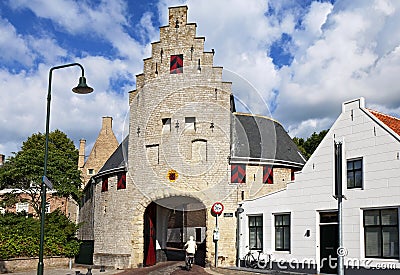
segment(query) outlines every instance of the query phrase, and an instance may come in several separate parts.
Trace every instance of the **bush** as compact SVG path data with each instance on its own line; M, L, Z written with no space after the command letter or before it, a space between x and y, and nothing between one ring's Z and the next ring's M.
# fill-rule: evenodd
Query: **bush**
M33 257L39 255L40 229L40 220L24 214L7 213L0 216L0 259L7 259L19 257ZM73 257L78 254L80 242L75 237L75 232L79 228L58 210L46 215L45 220L44 251L44 255L49 256L60 256Z

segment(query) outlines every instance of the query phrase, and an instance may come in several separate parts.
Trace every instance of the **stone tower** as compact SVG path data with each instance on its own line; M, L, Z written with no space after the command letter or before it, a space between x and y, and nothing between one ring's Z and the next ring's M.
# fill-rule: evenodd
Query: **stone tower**
M187 6L169 8L169 25L160 28L160 41L152 44L152 56L144 60L144 73L137 76L137 89L131 93L128 179L140 192L136 197L136 207L139 214L133 218L138 227L138 232L145 230L144 226L143 214L150 203L155 202L159 206L158 213L170 210L187 210L187 216L191 216L190 210L205 210L205 225L207 229L204 240L207 245L206 262L211 261L213 248L212 231L215 226L215 220L210 211L212 204L218 201L224 200L226 210L232 212L236 207L236 196L231 196L236 187L230 184L228 156L230 155L230 122L232 113L231 96L231 83L222 81L222 67L213 67L213 52L204 51L205 37L196 37L196 24L187 22ZM235 248L235 219L220 219L219 227L228 233L219 242L221 251L233 261ZM139 263L148 257L144 248L148 245L144 238L136 238L132 241L134 253L132 262ZM168 241L159 243L162 248ZM182 232L184 242L188 237ZM162 240L160 231L158 238Z
M136 75L136 89L130 92L129 99L130 108L129 135L113 154L88 186L84 200L94 205L89 209L94 217L86 223L93 227L94 250L93 259L94 264L121 268L151 265L167 259L171 250L179 250L190 236L194 236L199 248L200 264L214 264L216 259L220 265L231 266L236 264L236 211L240 202L245 199L257 197L285 187L291 179L294 170L299 170L304 164L295 145L279 123L269 118L236 113L230 83L222 80L223 68L213 65L214 51L204 51L205 37L196 37L196 24L187 22L187 6L170 7L168 25L160 28L160 41L152 43L151 57L144 59L143 73ZM224 205L224 215L216 216L211 209L216 202ZM219 231L218 257L215 253L214 229ZM274 185L272 170L275 176L279 183Z

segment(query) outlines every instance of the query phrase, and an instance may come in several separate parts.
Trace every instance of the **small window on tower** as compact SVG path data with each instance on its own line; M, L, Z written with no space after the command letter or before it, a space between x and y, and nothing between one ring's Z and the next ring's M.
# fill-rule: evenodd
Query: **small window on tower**
M162 131L163 133L170 132L171 130L171 118L163 118L162 121Z
M171 55L170 60L170 73L173 74L178 74L183 73L183 54L179 54L181 55Z
M196 129L196 123L195 125L196 120L195 117L185 117L185 130L191 130L195 131Z

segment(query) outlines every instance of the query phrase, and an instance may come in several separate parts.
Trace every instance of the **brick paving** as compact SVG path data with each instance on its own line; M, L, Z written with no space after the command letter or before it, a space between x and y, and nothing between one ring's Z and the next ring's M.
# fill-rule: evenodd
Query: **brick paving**
M116 274L121 275L165 275L169 274L174 275L190 274L207 275L211 274L214 275L249 275L262 274L266 275L287 274L302 274L300 273L282 272L267 270L244 268L228 267L220 268L222 267L214 268L216 267L206 268L196 265L189 271L185 271L185 265L184 261L171 261L167 262L162 262L150 267L135 268L122 270L108 269L100 273L100 269L95 267L90 271L94 275L112 275ZM71 269L64 268L52 269L44 269L44 275L76 275L77 270L81 272L80 275L86 275L88 271L87 267L83 266L76 266ZM11 273L14 275L33 275L37 274L37 270L30 270L30 271Z

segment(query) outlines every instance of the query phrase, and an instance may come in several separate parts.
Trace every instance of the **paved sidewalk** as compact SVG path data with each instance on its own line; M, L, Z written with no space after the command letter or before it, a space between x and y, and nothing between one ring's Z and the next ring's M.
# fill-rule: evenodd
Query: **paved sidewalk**
M189 272L182 270L182 266L184 266L184 262L164 262L148 268L138 268L123 270L107 269L101 273L99 267L92 268L91 273L94 275L110 275L119 274L124 275L139 274L137 275L146 274L150 274L154 275L163 274L173 274L175 275L188 273L220 275L253 275L257 274L270 275L275 275L279 274L284 275L296 275L304 273L289 272L261 269L242 268L232 267L217 268L213 267L203 268L199 266L194 266L194 269ZM76 266L71 269L65 268L55 268L53 269L49 268L44 270L44 275L76 275L79 270L81 275L85 275L89 272L86 266ZM12 275L37 275L37 270L31 270L31 271L12 273Z
M44 270L44 275L76 275L76 272L79 271L81 275L83 275L87 274L88 270L86 267L73 267L72 269L66 268L49 268ZM93 268L90 272L94 275L108 275L121 273L124 271L122 270L116 270L112 269L108 270L106 268L105 272L100 272L100 269L97 269ZM32 270L30 271L11 273L13 275L35 275L37 274L37 270Z

